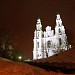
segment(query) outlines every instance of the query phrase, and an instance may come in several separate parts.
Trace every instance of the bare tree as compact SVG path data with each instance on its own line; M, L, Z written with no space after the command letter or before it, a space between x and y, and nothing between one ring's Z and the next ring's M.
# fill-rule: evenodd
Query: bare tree
M0 30L0 49L1 53L0 54L2 54L2 57L4 57L12 59L12 53L13 47L12 49L13 41L11 37L10 30L6 28L4 28Z

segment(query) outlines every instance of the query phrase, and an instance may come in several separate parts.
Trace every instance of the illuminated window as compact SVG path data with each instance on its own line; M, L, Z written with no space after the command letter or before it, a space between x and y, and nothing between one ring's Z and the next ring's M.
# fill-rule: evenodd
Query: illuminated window
M51 42L49 40L47 43L47 48L50 48Z

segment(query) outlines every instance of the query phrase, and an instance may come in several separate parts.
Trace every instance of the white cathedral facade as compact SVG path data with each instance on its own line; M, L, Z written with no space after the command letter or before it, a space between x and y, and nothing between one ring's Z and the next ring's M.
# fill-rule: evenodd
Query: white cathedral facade
M34 37L33 42L34 44L33 47L34 45L33 50L33 60L45 58L49 57L62 51L69 50L67 49L71 48L71 45L68 45L67 37L65 33L65 29L62 23L62 20L59 13L58 15L57 13L56 18L56 22L55 31L53 30L51 30L51 26L47 26L46 29L47 30L43 32L42 30L42 26L40 18L37 19L36 28L34 32Z

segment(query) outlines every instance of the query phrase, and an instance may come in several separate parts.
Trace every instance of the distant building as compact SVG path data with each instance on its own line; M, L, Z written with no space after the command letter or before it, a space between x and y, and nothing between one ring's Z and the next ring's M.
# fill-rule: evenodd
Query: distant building
M68 44L67 37L65 33L65 29L62 23L62 18L61 20L60 14L57 14L56 16L56 20L55 33L54 30L51 30L51 26L47 26L46 29L47 30L43 32L42 30L42 26L40 18L37 19L36 28L34 32L34 36L33 43L34 41L33 54L33 60L45 58L49 57L62 51L67 50L72 47L71 46L71 45Z

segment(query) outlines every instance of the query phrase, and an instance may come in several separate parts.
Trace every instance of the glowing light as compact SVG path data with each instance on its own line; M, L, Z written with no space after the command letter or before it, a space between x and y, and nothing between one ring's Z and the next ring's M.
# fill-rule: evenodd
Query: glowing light
M23 61L27 62L31 62L33 60L30 59L28 59Z
M21 60L22 58L22 56L20 56L17 58Z

